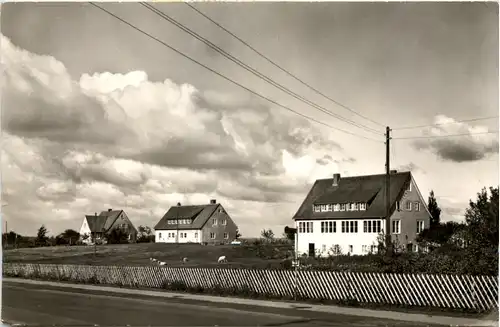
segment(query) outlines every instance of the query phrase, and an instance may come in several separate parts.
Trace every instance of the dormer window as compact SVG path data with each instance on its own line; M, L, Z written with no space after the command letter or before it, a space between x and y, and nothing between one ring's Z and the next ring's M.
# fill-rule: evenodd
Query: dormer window
M359 203L359 210L363 211L366 210L366 203Z
M353 210L357 211L359 209L359 205L358 203L355 203L351 204L352 211Z
M318 205L314 205L313 208L314 212L321 212L321 207Z
M336 204L334 205L333 206L333 211L340 211L340 204Z
M327 207L327 211L329 212L333 211L333 205L332 204L328 204Z
M340 204L340 211L346 211L346 204L344 203L342 204Z

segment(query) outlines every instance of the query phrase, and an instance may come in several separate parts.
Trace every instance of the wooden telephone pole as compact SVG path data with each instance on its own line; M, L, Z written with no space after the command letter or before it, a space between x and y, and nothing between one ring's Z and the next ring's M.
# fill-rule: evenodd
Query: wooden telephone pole
M391 203L390 198L390 139L391 139L390 135L391 129L387 125L385 134L386 138L386 182L385 193L386 205L385 234L386 251L390 255L392 247L391 234L390 207Z

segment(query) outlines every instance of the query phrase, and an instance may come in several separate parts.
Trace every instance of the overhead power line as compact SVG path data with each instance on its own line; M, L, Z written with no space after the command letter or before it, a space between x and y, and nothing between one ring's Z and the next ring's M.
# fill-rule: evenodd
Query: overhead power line
M172 46L139 28L126 20L100 6L93 2L88 2L92 5L113 17L144 35L152 39L173 51L174 52L191 61L213 73L239 87L275 105L292 112L304 118L330 128L351 135L379 143L383 143L384 142L371 138L367 137L348 131L335 127L321 121L319 121L313 118L296 111L269 98L255 91L250 89L243 85L209 67L178 50Z
M425 139L432 138L441 138L448 137L467 136L473 135L490 134L495 134L500 133L497 131L491 131L487 132L469 133L459 134L439 135L420 136L408 137L393 138L391 139L398 140L412 139L416 139L427 138Z
M492 116L477 118L463 120L450 122L424 125L419 125L402 127L398 128L393 128L393 130L399 130L414 129L427 127L438 126L453 124L465 122L470 122L475 121L486 120L500 117L497 114L496 116Z
M230 54L207 39L201 36L187 27L148 3L140 2L140 4L161 17L167 21L205 44L220 54L256 76L298 100L315 108L331 116L354 126L379 135L384 135L381 132L362 124L353 121L334 113L327 109L313 102L294 92L260 72L254 68L246 64L237 58Z
M292 73L288 70L282 67L259 51L253 47L245 41L223 26L188 2L183 2L188 6L227 33L236 39L262 58L303 85L307 87L330 101L343 108L358 116L363 118L375 124L380 126L385 127L384 125L377 122L361 114L345 105L323 93L309 84L304 81Z

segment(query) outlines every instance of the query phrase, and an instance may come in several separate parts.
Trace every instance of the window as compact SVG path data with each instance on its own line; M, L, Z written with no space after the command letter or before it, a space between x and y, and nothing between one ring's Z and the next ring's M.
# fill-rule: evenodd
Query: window
M212 225L215 226L216 226L218 222L216 218L215 218L213 219L212 220Z
M340 211L340 205L339 204L335 204L333 207L333 211Z
M367 249L367 245L362 245L362 252L364 253L368 252Z
M216 234L212 232L210 234L210 238L213 239L217 238L216 237Z
M180 233L180 238L183 238L184 237L184 233Z
M371 253L373 253L377 252L377 246L373 245L371 245L370 250Z
M410 193L412 190L412 185L411 180L408 186L408 189L407 189Z
M197 238L198 238L198 232L195 232L194 237Z
M374 227L374 231L372 232L376 233L380 233L381 231L381 221L379 220L377 221L373 221Z
M418 220L417 223L417 233L421 233L424 229L424 221L422 220Z
M400 201L397 201L396 203L396 207L397 211L400 211L401 209Z
M418 211L416 212L420 211L420 202L416 202L414 203L415 207L415 211Z
M395 234L400 234L400 220L393 220L392 223L392 233Z
M355 203L351 204L351 206L352 210L356 211L359 210L359 205L358 203Z
M326 232L325 229L325 224L326 226L327 222L321 222L321 233L325 233Z
M225 226L226 224L227 226L227 220L225 219L224 218L221 222L221 224Z
M367 221L363 221L363 231L364 233L368 233L368 229L367 224L368 222Z
M346 204L340 204L340 211L346 211Z
M184 238L187 238L187 233L184 233Z
M352 221L348 222L350 223L350 232L353 233L357 233L358 231L358 222L356 221Z
M313 231L313 222L299 222L298 228L298 232L301 233L312 233Z
M224 239L228 239L229 237L228 233L224 233Z
M342 223L342 225L341 229L342 233L346 233L346 221L342 221L341 225Z
M321 211L321 207L318 205L314 205L313 208L314 212L320 212Z
M327 205L321 205L321 212L326 212L327 210Z
M328 227L329 225L329 233L336 233L336 222L334 222L330 221Z
M406 204L406 210L411 211L412 209L412 203L411 201L407 201Z
M352 253L353 251L353 245L349 245L349 253Z
M366 210L366 203L359 203L359 210L363 211Z
M162 236L161 231L159 234L159 237L161 240Z
M322 246L322 252L326 252L326 246L324 243Z

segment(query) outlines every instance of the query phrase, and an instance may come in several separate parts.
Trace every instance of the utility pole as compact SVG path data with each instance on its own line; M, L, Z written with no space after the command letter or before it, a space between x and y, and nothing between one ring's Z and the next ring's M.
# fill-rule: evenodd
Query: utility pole
M392 253L391 228L390 230L391 225L390 216L390 204L391 206L390 197L390 138L391 140L390 133L391 129L388 125L386 128L386 143L385 141L386 147L386 185L385 190L386 208L385 231L386 240L385 238L386 248L386 253L388 254Z

